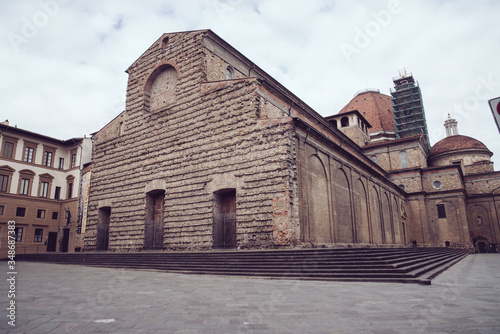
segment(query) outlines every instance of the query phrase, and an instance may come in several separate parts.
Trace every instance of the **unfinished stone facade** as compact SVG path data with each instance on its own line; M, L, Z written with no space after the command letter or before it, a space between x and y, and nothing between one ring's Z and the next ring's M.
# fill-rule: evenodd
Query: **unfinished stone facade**
M303 102L209 30L163 35L128 69L129 79L125 111L95 135L92 176L88 208L86 238L86 250L194 249L201 250L216 248L274 248L307 245L370 243L404 244L400 209L404 199L402 191L384 177L384 171L365 156L357 145L330 124ZM361 192L364 200L360 203L353 199ZM376 200L371 198L373 192L380 196Z
M133 251L146 249L186 250L279 248L365 245L370 247L411 245L444 246L471 248L476 242L498 243L499 175L484 157L487 152L483 150L479 158L464 158L462 164L438 163L422 135L397 140L388 97L372 90L356 94L357 107L374 106L376 115L371 115L369 110L352 110L346 107L337 115L324 118L253 63L209 30L164 34L127 70L129 77L125 111L93 136L94 150L85 239L85 250ZM376 127L369 123L369 118L377 122Z
M298 222L295 206L296 180L293 161L294 157L293 124L291 117L267 117L271 113L258 93L261 82L256 78L237 79L241 65L218 44L220 56L210 50L213 42L208 31L164 35L128 69L129 79L125 112L94 136L95 151L88 219L87 248L102 249L103 245L98 244L99 225L108 224L109 238L107 248L114 250L128 250L148 248L187 249L211 249L214 244L214 223L217 213L217 198L226 193L233 193L237 226L227 233L234 234L237 246L242 248L271 247L275 245L289 245L297 241ZM153 212L152 196L163 195L163 212ZM230 60L236 78L226 80L225 70ZM153 246L145 244L146 232L157 234L153 239L158 240ZM152 219L159 220L160 228L146 228Z

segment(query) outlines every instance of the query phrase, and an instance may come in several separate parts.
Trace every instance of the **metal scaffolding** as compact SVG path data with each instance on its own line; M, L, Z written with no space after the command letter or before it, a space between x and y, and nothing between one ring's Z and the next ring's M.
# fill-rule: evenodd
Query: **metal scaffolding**
M406 73L406 71L401 71L399 77L393 77L394 88L391 91L394 116L397 138L404 138L421 134L425 135L428 146L430 144L429 139L425 114L420 88L418 84L414 79L411 73Z

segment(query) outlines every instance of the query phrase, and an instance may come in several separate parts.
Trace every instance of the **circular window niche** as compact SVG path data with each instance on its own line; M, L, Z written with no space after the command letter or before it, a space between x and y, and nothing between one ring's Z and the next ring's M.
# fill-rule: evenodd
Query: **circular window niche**
M443 184L439 181L434 181L432 185L434 189L438 189L437 190L441 189L442 185Z

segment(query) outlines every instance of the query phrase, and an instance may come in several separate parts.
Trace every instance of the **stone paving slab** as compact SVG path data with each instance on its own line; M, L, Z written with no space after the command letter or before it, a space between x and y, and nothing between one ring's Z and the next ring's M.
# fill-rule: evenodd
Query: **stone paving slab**
M178 274L26 262L17 262L16 299L16 327L8 325L7 311L8 303L7 262L0 262L4 278L0 282L0 306L4 313L0 321L0 333L171 333L176 334L223 333L322 333L326 334L347 333L500 333L500 254L477 254L469 256L435 279L430 286L409 284L325 282L257 279L233 277L184 275Z

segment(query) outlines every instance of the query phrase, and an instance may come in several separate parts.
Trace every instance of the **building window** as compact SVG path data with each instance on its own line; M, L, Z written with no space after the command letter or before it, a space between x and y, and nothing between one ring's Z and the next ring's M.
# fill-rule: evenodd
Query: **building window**
M32 241L37 242L42 242L43 238L43 229L37 228L35 228L34 236L34 240Z
M43 182L43 180L40 184L40 197L42 197L46 198L48 196L48 192L49 184L48 182Z
M66 178L67 182L67 199L68 199L72 198L73 194L73 187L75 179L74 176L70 175Z
M37 211L37 218L44 219L45 219L46 211L47 210L39 209Z
M25 217L26 212L26 208L22 207L17 207L16 210L16 216L19 217Z
M59 166L58 168L62 170L64 169L64 158L59 158Z
M28 179L22 178L21 181L20 187L19 194L24 195L29 195L30 181L30 179Z
M407 156L406 151L401 151L400 154L400 158L401 168L406 168L408 167Z
M14 143L9 142L5 142L4 145L3 151L3 155L2 155L4 158L13 159L14 155Z
M0 192L10 192L10 184L11 182L12 176L15 171L12 167L4 165L5 166L0 166Z
M8 188L8 184L9 178L7 175L0 175L0 192L7 192Z
M373 155L375 156L372 156L370 159L373 161L371 162L377 163L377 156Z
M229 80L234 78L234 70L231 66L227 66L226 69L226 79Z
M349 126L349 121L348 117L342 117L341 120L341 127L345 127Z
M483 225L483 221L482 216L477 216L476 222L477 226L481 226Z
M48 167L52 167L53 152L49 152L45 151L44 154L43 165Z
M39 197L42 197L47 198L50 196L50 192L52 183L52 181L54 178L53 176L47 173L46 173L39 175Z
M4 158L11 159L15 159L16 149L17 144L18 140L17 138L10 137L3 135L3 139L2 156Z
M405 190L406 189L405 185L401 184L398 185L400 189Z
M25 147L24 160L24 161L29 163L33 163L34 157L34 148L32 147Z
M76 164L76 154L72 154L71 157L71 168L75 168Z
M0 215L3 215L4 213L4 206L2 205L0 205Z
M166 50L166 49L168 46L169 42L169 38L167 37L165 37L162 41L162 49L165 50Z
M34 177L35 179L35 174L34 172L29 170L30 169L24 169L20 171L19 172L19 181L17 191L18 194L30 196L31 194L31 185L33 182Z
M438 190L441 189L442 185L443 184L439 181L434 181L432 185L434 189Z
M439 219L446 218L446 214L445 205L443 204L437 204L437 209L438 217Z
M16 227L14 231L15 231L15 235L14 237L16 242L20 242L22 241L23 231L23 227Z
M61 199L60 198L61 187L57 186L56 185L54 198L57 200Z
M58 218L58 212L53 212L52 214L52 218L53 220L57 220Z

